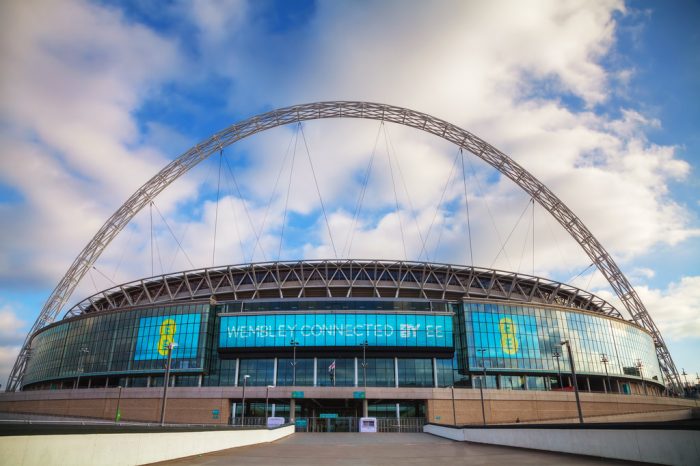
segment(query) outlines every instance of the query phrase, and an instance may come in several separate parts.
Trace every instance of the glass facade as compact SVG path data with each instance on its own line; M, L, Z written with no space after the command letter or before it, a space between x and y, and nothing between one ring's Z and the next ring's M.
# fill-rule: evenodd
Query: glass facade
M652 338L645 331L627 322L583 312L551 307L485 303L375 302L376 313L371 313L373 301L349 301L331 312L339 302L291 301L228 303L212 306L202 303L145 308L87 315L53 324L35 335L23 385L57 388L71 388L80 377L80 387L110 386L151 387L162 386L169 343L178 343L172 352L173 386L240 386L247 374L247 386L292 386L296 371L296 386L351 387L423 387L476 386L483 382L483 365L487 373L486 387L517 390L558 389L569 385L570 363L566 349L559 342L569 340L578 374L614 377L638 377L663 383ZM290 335L300 343L296 348L296 369L292 364L294 358ZM361 344L367 339L365 360ZM239 315L223 314L239 308ZM258 314L267 308L271 314ZM607 367L600 359L605 354ZM563 373L563 385L557 381Z
M461 356L467 358L459 364L478 372L484 365L489 372L506 372L510 371L529 372L572 372L566 346L560 345L563 340L569 341L577 373L605 375L606 367L601 360L603 354L607 357L607 373L611 375L639 375L638 367L641 363L644 378L662 382L662 377L651 335L634 326L611 318L579 312L564 311L559 309L512 305L477 303L466 303L459 319ZM508 379L504 381L510 389L521 386L523 382ZM558 360L553 356L560 354Z
M27 384L40 380L70 378L91 375L163 373L168 354L167 347L169 343L178 343L172 353L172 368L174 372L203 372L206 341L213 331L209 329L210 315L209 305L193 304L158 308L142 309L84 317L59 323L36 335L32 342L29 363L22 383Z
M439 314L393 313L336 313L330 314L322 312L306 313L231 315L220 316L219 348L245 348L290 347L293 340L303 347L335 347L339 346L356 347L365 341L369 346L408 347L453 347L452 320L452 315Z

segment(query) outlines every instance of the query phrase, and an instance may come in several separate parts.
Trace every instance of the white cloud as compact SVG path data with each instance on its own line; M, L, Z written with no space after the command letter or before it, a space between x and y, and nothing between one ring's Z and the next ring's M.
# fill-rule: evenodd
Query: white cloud
M19 318L10 305L3 305L0 309L0 345L14 344L22 342L25 336L25 328L26 322Z
M675 147L650 144L644 133L660 123L632 109L622 109L619 117L596 111L610 98L610 82L630 73L601 65L615 43L615 15L625 10L621 2L549 2L365 2L362 7L346 2L320 2L306 30L270 34L243 2L191 2L167 11L199 34L167 39L142 25L127 22L117 10L78 1L62 4L11 3L3 6L0 105L3 127L0 133L6 152L0 160L0 179L19 191L23 200L0 207L9 227L1 230L0 280L38 278L53 283L114 208L167 161L153 146L174 150L207 136L138 119L134 114L146 97L162 91L163 84L179 73L230 78L229 107L240 113L293 103L339 99L370 100L402 105L445 118L477 134L509 154L549 186L579 216L623 265L660 243L676 245L700 233L693 227L688 211L670 196L669 183L689 177L690 166L676 157ZM354 257L402 258L401 229L406 237L409 260L424 250L420 240L436 219L427 244L431 259L467 263L469 257L459 175L447 189L446 199L453 207L434 214L452 165L455 149L419 131L386 125L411 200L396 177L400 214L392 211L395 200L384 140L380 140L352 250ZM378 122L306 123L305 132L338 250L342 250L365 169L377 137ZM476 161L476 177L467 168L475 265L490 266L528 200L509 180L497 179ZM215 206L202 192L208 181L201 174L166 191L157 201L196 266L210 265ZM242 142L225 153L246 158L236 167L250 217L260 223L294 128L283 128ZM591 263L578 247L539 207L535 215L535 273L567 279ZM220 203L216 263L248 261L256 240L240 200L230 189ZM134 221L133 254L121 265L129 240L122 235L97 265L106 271L120 269L119 278L132 279L150 273L149 224L143 215ZM284 258L332 257L324 220L318 216L307 231L287 224ZM298 143L289 207L297 219L319 213L319 203L304 147ZM527 215L493 266L532 272ZM276 259L289 164L266 218L262 240L266 259ZM157 236L165 269L190 268L174 243L161 224ZM80 285L79 298L111 283L95 272ZM600 273L577 278L577 286L602 287ZM199 55L186 62L175 43L191 45ZM177 203L186 198L200 203L185 216ZM580 111L562 99L582 102Z
M700 333L700 276L684 276L680 281L672 283L665 289L656 289L645 286L637 286L636 289L664 336L668 339L680 340L686 338L697 337Z
M127 22L117 10L77 0L62 2L7 2L3 4L0 27L0 60L3 69L0 81L0 118L3 123L0 136L4 151L0 161L0 181L18 191L20 199L2 206L4 225L0 238L4 245L0 258L2 282L45 285L56 281L78 252L114 210L143 182L165 164L166 159L152 148L140 145L141 131L133 113L151 93L176 72L180 64L177 48L144 26Z
M0 383L3 385L2 389L5 390L5 384L13 366L18 355L20 350L20 346L10 346L0 345Z

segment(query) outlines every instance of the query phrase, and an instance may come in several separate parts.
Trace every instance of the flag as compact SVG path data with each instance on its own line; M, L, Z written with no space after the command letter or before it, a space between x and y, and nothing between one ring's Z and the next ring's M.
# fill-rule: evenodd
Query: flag
M335 360L329 365L328 369L330 380L334 387L335 385L335 376L336 362Z

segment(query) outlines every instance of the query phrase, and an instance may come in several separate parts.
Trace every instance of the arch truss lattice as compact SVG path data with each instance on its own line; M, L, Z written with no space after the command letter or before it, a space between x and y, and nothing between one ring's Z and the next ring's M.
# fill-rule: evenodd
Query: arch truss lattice
M211 155L240 140L257 133L276 127L309 120L336 118L353 118L386 121L418 129L435 135L450 142L482 159L514 182L551 214L576 241L607 280L623 304L633 321L650 332L654 336L658 358L666 379L677 388L681 386L680 377L661 334L635 290L610 255L584 224L550 189L508 156L475 135L455 125L427 114L396 106L358 101L330 101L293 106L275 110L246 119L219 132L193 147L171 162L136 191L106 222L80 253L48 298L25 340L9 377L6 390L10 391L19 390L29 355L31 335L53 321L62 310L79 282L90 269L106 247L140 210L147 205L171 183Z

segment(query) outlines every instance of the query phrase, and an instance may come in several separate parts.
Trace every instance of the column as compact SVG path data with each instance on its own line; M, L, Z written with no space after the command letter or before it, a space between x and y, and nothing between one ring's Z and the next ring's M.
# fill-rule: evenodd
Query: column
M238 386L239 370L240 363L240 359L238 358L237 357L236 361L234 379L234 386Z
M435 357L433 359L432 357L433 371L434 387L437 388L438 388L438 378L437 365L437 361Z
M354 386L357 387L358 387L358 359L356 356L354 359Z
M362 407L363 417L368 417L368 401L366 398L362 400Z
M394 363L395 381L395 387L398 388L399 386L399 378L398 361L398 357L395 357L394 359Z
M313 385L315 388L318 384L317 383L317 359L315 356L313 359Z
M291 398L290 401L290 422L294 422L295 418L295 407L296 403L294 398Z
M275 357L273 361L273 380L272 384L273 386L277 386L277 378L278 362L278 358Z

